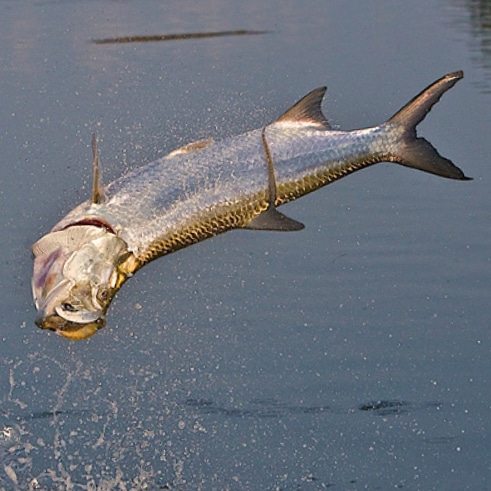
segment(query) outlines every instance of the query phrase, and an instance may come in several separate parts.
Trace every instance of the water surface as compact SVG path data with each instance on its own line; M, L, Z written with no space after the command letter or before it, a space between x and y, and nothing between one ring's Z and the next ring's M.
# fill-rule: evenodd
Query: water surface
M0 212L3 277L1 289L1 383L0 484L7 489L165 489L298 490L341 489L486 489L491 473L489 293L491 285L489 187L491 61L489 47L489 3L439 0L407 2L372 1L369 8L342 1L266 2L143 2L14 2L0 1L1 150ZM90 193L91 132L97 132L106 182L196 138L225 136L261 126L273 120L312 88L329 85L324 110L333 126L348 129L381 123L438 76L462 68L466 78L446 95L421 126L421 133L473 177L473 182L453 182L387 163L362 171L282 209L308 227L295 235L237 230L169 256L147 266L124 286L110 308L107 327L88 341L72 343L36 329L30 289L32 243ZM98 39L239 31L260 31L264 34L105 44L93 43Z

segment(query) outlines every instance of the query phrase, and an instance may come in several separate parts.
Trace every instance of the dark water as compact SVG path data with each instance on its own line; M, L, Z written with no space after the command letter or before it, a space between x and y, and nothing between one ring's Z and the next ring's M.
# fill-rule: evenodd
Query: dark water
M0 87L2 172L0 176L1 324L0 486L4 489L174 490L487 489L491 478L490 305L491 276L490 191L491 1L408 1L363 3L336 1L237 2L69 1L0 2ZM446 95L421 127L420 132L475 179L471 183L452 182L385 163L363 171L284 208L308 227L297 235L235 231L151 263L126 285L111 306L107 327L87 342L72 343L36 329L30 289L31 267L30 245L77 203L87 198L90 190L91 132L97 132L106 181L194 139L236 133L269 123L313 87L329 85L325 111L333 125L346 129L380 123L437 77L459 68L467 77ZM95 45L94 39L237 30L267 31L263 34Z

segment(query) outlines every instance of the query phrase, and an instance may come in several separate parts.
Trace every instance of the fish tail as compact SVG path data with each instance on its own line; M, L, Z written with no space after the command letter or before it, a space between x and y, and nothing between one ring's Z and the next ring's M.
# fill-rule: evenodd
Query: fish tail
M447 74L422 91L387 121L387 124L396 126L402 130L402 143L397 148L393 156L393 160L403 165L448 178L462 180L469 180L460 169L450 160L440 156L437 150L426 139L417 137L416 127L425 117L431 109L440 99L444 93L455 85L463 76L462 70Z

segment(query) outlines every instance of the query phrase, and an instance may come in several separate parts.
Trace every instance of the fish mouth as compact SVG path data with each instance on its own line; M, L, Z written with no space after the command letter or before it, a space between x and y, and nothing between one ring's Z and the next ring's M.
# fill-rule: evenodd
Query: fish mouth
M40 316L35 322L38 327L45 330L49 330L53 331L58 335L65 338L75 340L81 340L86 339L94 335L97 331L105 326L105 317L103 316L92 322L84 323L80 323L69 321L55 314L46 317Z

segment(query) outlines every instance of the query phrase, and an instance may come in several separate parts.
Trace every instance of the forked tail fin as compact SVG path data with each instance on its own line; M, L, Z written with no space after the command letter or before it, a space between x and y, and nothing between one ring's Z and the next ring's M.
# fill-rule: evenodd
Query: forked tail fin
M444 93L455 85L463 76L462 70L447 74L422 91L386 122L403 128L403 143L397 150L394 160L403 165L448 178L463 180L469 180L460 169L451 161L439 155L438 151L425 139L417 137L416 127L439 100Z

